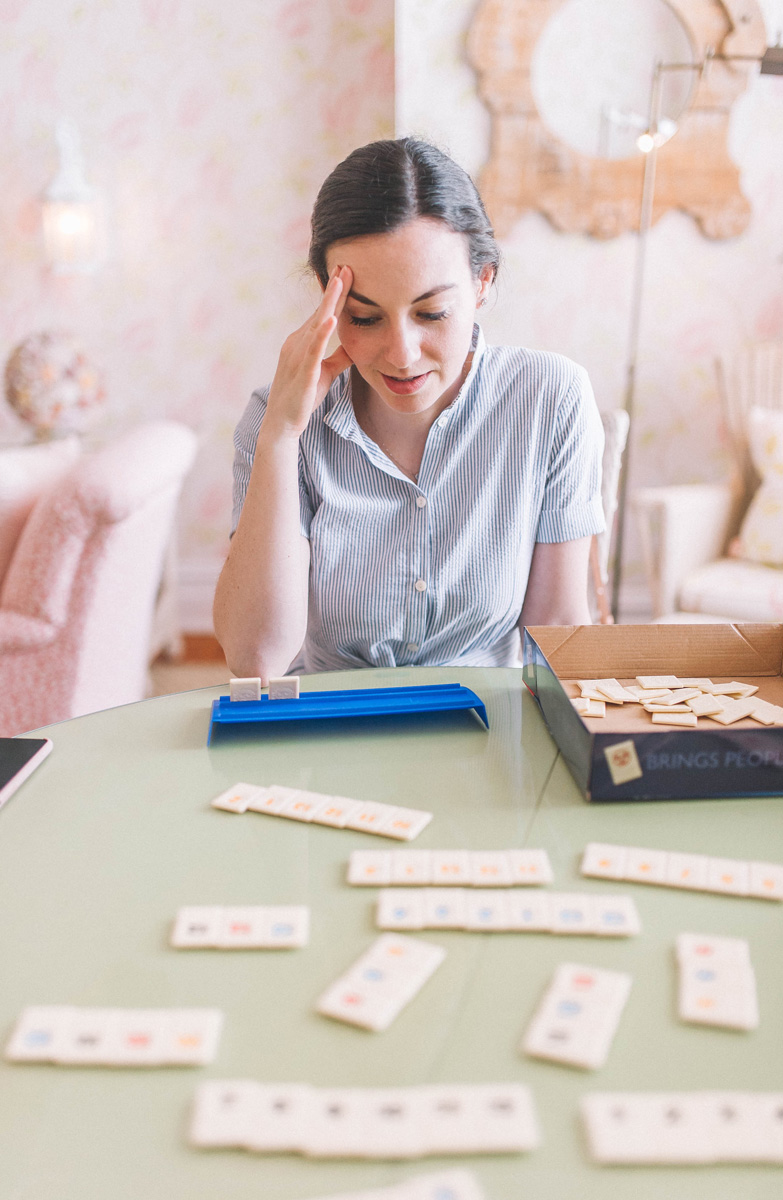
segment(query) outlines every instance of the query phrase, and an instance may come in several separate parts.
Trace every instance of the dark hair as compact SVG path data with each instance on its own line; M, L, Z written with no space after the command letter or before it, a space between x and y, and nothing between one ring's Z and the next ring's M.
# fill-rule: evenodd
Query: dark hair
M328 281L326 254L328 247L338 241L367 235L390 232L421 216L436 218L467 237L470 269L477 278L483 266L490 265L496 275L500 261L500 252L480 196L470 176L446 154L428 142L409 138L376 141L354 151L335 168L322 185L314 206L311 222L311 241L308 259L311 268L325 287Z

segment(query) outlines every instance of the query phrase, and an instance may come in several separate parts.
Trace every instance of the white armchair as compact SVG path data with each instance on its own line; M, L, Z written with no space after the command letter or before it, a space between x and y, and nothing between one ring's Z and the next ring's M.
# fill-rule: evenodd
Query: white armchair
M750 349L716 365L726 429L734 461L731 483L638 488L630 500L638 522L643 557L651 593L654 620L665 622L754 621L783 622L783 569L731 557L727 552L758 478L753 476L748 454L747 431L749 411L754 404L769 408L783 408L783 346L769 345Z
M189 428L170 421L153 421L137 427L92 453L82 455L56 488L41 496L25 523L0 590L0 734L7 736L100 709L144 698L152 621L166 550L183 480L193 461L198 439Z
M611 612L610 564L618 505L618 494L623 456L626 446L630 423L629 414L623 409L615 409L601 414L604 433L604 447L602 459L602 476L601 495L606 527L602 534L594 535L591 542L590 569L594 615L601 624L613 623Z

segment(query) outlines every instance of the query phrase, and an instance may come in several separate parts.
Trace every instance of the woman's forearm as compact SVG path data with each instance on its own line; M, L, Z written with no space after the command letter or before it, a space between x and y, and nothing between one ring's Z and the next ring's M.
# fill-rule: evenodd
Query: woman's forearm
M326 358L328 342L334 332L353 278L347 267L335 267L315 313L284 341L257 441L253 467L238 526L217 587L214 608L214 627L232 672L241 676L260 676L264 682L286 670L302 646L306 634L309 573L309 542L300 534L299 469L299 438L336 377L352 363L341 345Z
M233 675L261 677L263 683L285 671L301 647L306 632L309 561L309 545L300 532L300 510L298 480L298 438L289 434L276 435L264 420L257 442L255 459L241 516L217 587L214 606L215 631Z

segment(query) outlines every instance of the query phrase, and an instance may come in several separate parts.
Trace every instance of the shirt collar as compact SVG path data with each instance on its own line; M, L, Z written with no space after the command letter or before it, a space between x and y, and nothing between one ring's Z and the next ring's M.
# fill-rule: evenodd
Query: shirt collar
M331 403L326 407L322 418L325 424L341 437L364 444L362 432L355 415L352 401L350 368L339 376L330 390ZM445 411L453 412L460 407L475 378L479 364L486 347L483 331L478 323L474 323L470 352L472 359L470 369L456 397Z

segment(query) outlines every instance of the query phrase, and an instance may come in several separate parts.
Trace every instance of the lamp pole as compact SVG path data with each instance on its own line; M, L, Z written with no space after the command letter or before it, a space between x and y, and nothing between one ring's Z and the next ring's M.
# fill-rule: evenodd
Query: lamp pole
M658 147L660 143L658 132L661 116L663 81L666 72L685 71L702 71L703 64L656 61L653 73L647 132L642 134L637 142L645 155L642 196L633 278L624 407L630 417L629 437L622 463L618 491L617 528L613 567L612 594L612 613L615 623L619 618L619 612L625 520L631 441L633 429L643 290L647 255L648 237L652 222Z
M628 478L633 427L642 305L648 238L652 220L658 147L662 141L659 130L664 75L670 72L693 72L702 75L711 61L760 63L760 74L783 75L783 37L779 33L777 46L767 46L763 55L720 55L708 50L702 62L656 62L653 73L650 102L648 131L640 136L637 143L645 155L641 209L633 277L624 408L629 413L630 425L628 442L622 464L618 490L617 529L612 576L612 615L615 622L619 620Z

